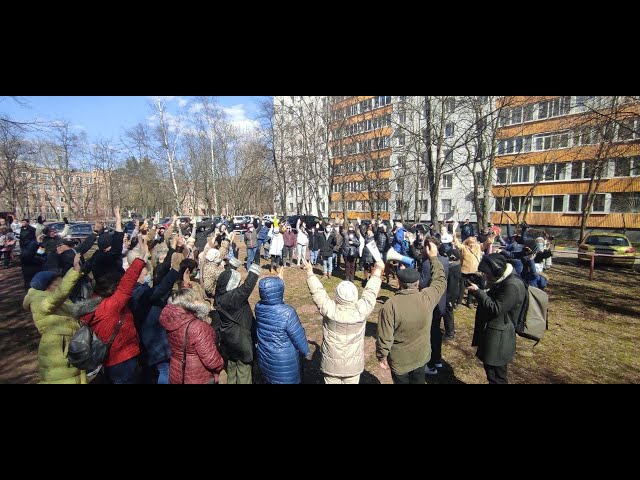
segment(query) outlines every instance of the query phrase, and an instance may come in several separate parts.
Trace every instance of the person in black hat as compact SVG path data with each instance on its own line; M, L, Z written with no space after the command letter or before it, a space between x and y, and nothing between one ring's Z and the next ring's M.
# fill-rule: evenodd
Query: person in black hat
M515 353L516 343L515 325L521 312L526 293L525 285L516 275L513 268L501 254L491 254L483 257L477 270L484 274L490 286L488 291L481 290L476 284L470 283L468 287L469 291L477 298L478 302L472 346L478 346L476 355L484 364L488 382L492 384L508 384L507 368Z
M122 264L122 256L124 237L120 208L116 206L115 213L116 221L115 232L111 233L106 232L101 234L98 238L98 251L92 256L87 265L87 269L92 272L93 276L96 280L107 273L115 271L125 273Z
M443 267L438 258L437 247L432 243L428 243L428 256L431 262L431 285L420 292L418 290L420 275L417 270L411 268L399 269L398 274L401 290L392 298L386 302L380 313L376 346L376 355L382 369L391 369L393 381L397 384L425 384L425 367L431 356L430 331L432 320L432 313L446 289L446 280Z

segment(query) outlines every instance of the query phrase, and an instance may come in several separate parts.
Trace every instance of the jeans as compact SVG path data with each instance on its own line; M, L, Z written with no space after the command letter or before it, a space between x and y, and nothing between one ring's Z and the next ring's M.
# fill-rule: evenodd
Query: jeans
M453 306L447 305L444 316L445 335L448 337L451 337L455 335L455 328L454 313Z
M11 259L11 255L12 249L9 249L1 253L4 255L4 261L3 263L5 267L9 267Z
M307 246L298 244L298 265L302 265L302 260L303 258L307 258Z
M247 263L246 268L248 271L254 261L257 250L258 252L258 247L255 247L251 248L247 248ZM258 265L259 263L259 258L258 260Z
M105 375L111 384L132 384L136 383L138 361L137 356L133 358L109 367L105 367Z
M170 364L167 360L167 362L162 362L156 365L158 372L157 384L169 384L169 370Z
M341 269L340 265L340 261L341 255L339 252L335 252L333 256L333 264L336 270L340 270Z
M425 367L424 365L410 372L400 375L398 375L392 372L392 377L394 384L425 384Z
M507 365L503 366L493 366L485 364L484 365L485 370L489 384L508 384L508 376Z
M439 308L437 305L434 311L430 333L431 357L427 364L430 369L434 369L436 363L441 363L442 333L440 327L442 316Z
M310 260L313 265L316 265L318 261L319 251L316 250L316 251L311 250L310 253Z
M333 271L333 256L329 256L331 257L323 257L323 273L331 275Z
M282 259L283 265L286 266L287 260L287 255L289 258L289 265L292 266L293 264L293 255L294 247L292 247L284 246L283 248Z
M258 240L257 245L257 249L258 255L262 255L261 254L264 256L261 252L262 252L264 244L264 241L260 240Z

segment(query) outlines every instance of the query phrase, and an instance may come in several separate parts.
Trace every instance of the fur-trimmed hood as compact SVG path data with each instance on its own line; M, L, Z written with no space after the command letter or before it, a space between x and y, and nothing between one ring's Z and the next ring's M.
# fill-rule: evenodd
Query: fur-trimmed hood
M178 301L177 303L167 305L163 310L160 317L160 324L169 332L175 331L184 325L184 324L197 318L202 320L208 316L209 308L204 304Z
M91 313L95 312L100 304L104 298L98 296L85 300L81 300L74 304L71 308L71 313L74 318L79 319L84 316Z

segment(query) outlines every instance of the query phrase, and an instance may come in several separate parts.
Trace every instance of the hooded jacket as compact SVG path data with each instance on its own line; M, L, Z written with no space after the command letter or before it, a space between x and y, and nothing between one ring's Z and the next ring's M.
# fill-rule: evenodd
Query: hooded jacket
M73 304L68 300L69 295L75 285L83 275L72 269L64 277L61 284L52 292L30 289L24 299L23 308L31 311L34 322L41 336L38 351L38 362L40 383L65 384L86 384L86 377L85 372L71 366L67 359L68 347L71 337L80 327L79 323L72 315Z
M206 384L223 369L224 361L216 347L216 334L212 327L200 319L200 315L206 315L207 306L201 305L176 303L167 306L163 309L159 319L160 323L166 330L171 353L170 370L169 378L171 384L182 384L182 361L186 360L184 377L184 384ZM186 359L184 355L185 333L187 331L186 352ZM192 312L199 311L199 317Z
M96 279L111 271L124 271L122 265L122 256L124 232L114 232L112 235L111 249L107 252L100 250L96 251L88 262L88 269L92 272L94 279Z
M361 374L364 369L364 340L367 318L373 311L376 305L376 299L381 286L381 278L377 276L371 276L359 301L357 288L350 282L342 282L337 288L335 301L330 298L320 281L315 275L311 274L306 280L314 302L323 316L323 335L321 369L325 375L340 377L349 377Z
M300 373L300 355L307 356L309 352L305 331L294 308L284 303L284 283L279 277L268 277L261 280L259 287L260 301L255 306L256 318L257 354L259 367L263 377L270 384L297 384L301 382Z
M249 274L244 283L229 291L227 290L229 278L233 273L239 273L228 269L220 276L216 287L215 302L216 308L221 307L232 317L233 321L223 314L218 312L214 313L219 319L221 327L221 340L228 358L241 361L246 364L253 362L253 340L255 328L255 319L248 300L258 281L260 269L259 265L253 264L249 270Z

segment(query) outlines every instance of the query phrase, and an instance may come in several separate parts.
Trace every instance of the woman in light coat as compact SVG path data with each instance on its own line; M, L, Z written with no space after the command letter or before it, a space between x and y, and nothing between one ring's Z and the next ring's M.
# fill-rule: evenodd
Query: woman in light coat
M323 335L321 368L326 384L358 384L360 376L364 369L364 340L367 318L374 311L377 296L381 286L381 276L385 264L377 263L362 295L359 300L357 287L351 282L347 281L341 282L336 289L336 297L335 301L330 298L320 281L313 273L313 266L305 260L303 264L307 272L307 283L314 302L323 316Z
M281 227L275 227L275 224L270 230L268 237L271 239L270 244L271 244L269 252L271 259L270 271L271 273L275 265L276 270L282 266L282 253L284 246L284 236L283 238L284 229Z
M307 246L309 242L309 237L306 228L306 224L299 219L296 226L297 232L297 253L298 263L301 269L303 268L302 264L302 260L306 258L306 252Z

